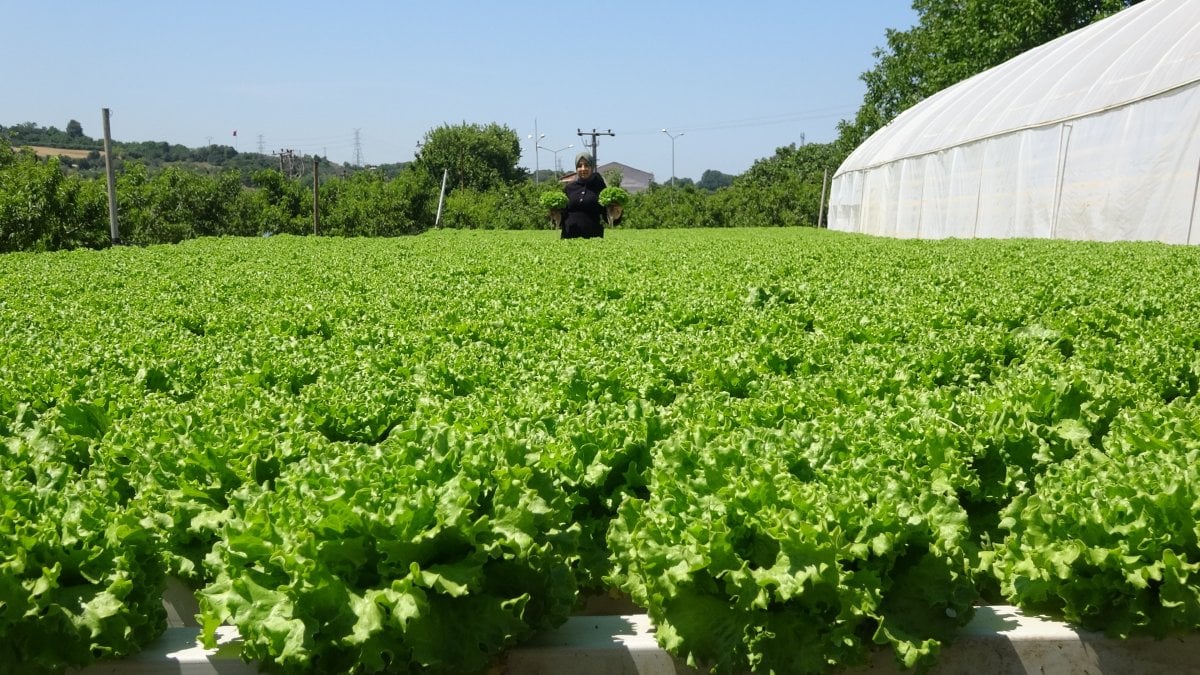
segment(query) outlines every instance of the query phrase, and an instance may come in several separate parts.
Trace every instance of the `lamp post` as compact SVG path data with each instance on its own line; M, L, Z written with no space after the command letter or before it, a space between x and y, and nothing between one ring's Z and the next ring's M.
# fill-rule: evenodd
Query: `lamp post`
M671 140L672 154L672 171L671 186L675 187L675 146L674 142L676 138L684 135L684 132L680 132L674 135L665 128L660 131L669 136Z
M573 148L573 144L569 144L566 146L557 150L538 145L537 148L544 149L553 153L554 157L554 170L557 178L560 172L559 163L557 157L558 153L568 149Z
M535 149L535 184L540 183L538 174L540 170L538 162L539 159L538 154L538 149L542 146L538 145L541 139L545 137L545 134L540 134L535 137L534 134L530 134L526 137L534 141ZM535 131L536 129L536 120L535 122Z

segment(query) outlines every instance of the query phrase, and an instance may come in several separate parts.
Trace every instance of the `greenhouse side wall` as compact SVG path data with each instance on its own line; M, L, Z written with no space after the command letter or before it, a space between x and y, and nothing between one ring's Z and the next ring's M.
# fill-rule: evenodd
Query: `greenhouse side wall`
M1200 184L1200 82L1194 82L1154 97L1082 117L1027 128L933 152L839 173L834 179L830 208L830 229L904 238L1010 238L1021 237L1103 241L1148 240L1174 244L1200 244L1200 217L1197 207Z

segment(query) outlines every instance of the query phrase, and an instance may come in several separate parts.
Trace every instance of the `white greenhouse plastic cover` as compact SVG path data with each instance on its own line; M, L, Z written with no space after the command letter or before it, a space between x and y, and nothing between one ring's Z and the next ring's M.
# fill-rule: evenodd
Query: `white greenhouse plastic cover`
M1030 237L1087 240L1154 240L1176 244L1200 244L1197 196L1200 189L1200 0L1146 0L1112 16L1057 39L937 93L903 113L860 145L835 172L830 201L830 229L907 238Z

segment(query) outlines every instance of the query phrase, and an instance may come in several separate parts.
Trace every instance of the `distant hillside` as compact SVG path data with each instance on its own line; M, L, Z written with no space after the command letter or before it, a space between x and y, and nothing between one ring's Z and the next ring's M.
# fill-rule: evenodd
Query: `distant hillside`
M147 166L151 173L173 166L201 173L215 173L227 170L237 170L246 175L265 169L282 170L291 177L312 176L312 156L298 155L285 162L276 156L252 152L239 152L231 146L214 144L197 148L157 141L126 142L113 141L112 146L115 166L119 172L125 162L139 162ZM0 137L15 147L31 147L40 157L58 156L65 170L86 175L97 175L105 171L102 153L103 141L85 135L78 121L70 120L65 131L52 127L41 127L31 122L8 127L0 126ZM321 158L322 175L342 175L358 169L348 164L337 165ZM394 164L376 167L384 175L390 177L398 173L405 164Z
M125 162L136 161L144 163L152 172L171 164L205 173L229 169L235 169L247 172L280 167L277 158L254 153L240 153L230 146L212 145L201 148L190 148L182 145L151 141L135 142L113 141L112 146L114 159L118 168ZM92 138L83 133L81 125L72 119L65 132L54 127L42 127L30 122L8 127L0 126L0 136L16 147L31 147L40 156L56 156L61 158L65 169L87 174L103 171L102 140Z

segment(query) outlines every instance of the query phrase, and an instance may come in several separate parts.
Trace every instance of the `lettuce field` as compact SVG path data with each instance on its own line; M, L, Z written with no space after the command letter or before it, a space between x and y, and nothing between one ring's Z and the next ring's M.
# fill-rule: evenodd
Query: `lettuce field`
M276 672L481 672L509 647L565 620L587 594L622 593L647 610L662 646L695 664L720 671L822 672L863 661L870 649L890 649L905 667L931 664L980 603L1010 603L1115 635L1168 635L1200 626L1200 249L1136 243L881 240L808 229L615 231L603 240L560 241L553 232L437 231L402 239L198 239L173 246L0 256L0 672L49 672L135 653L166 629L160 597L169 575L195 587L207 636L222 624L238 627L247 657Z

